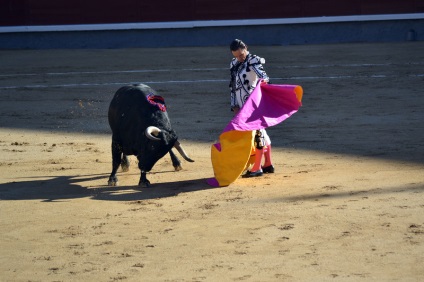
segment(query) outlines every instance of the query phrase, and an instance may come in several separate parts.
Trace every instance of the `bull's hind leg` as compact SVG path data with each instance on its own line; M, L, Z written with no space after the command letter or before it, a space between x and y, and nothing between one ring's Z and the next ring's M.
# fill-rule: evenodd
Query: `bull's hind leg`
M125 172L129 171L130 163L128 158L127 155L123 154L122 155L121 163L120 163L122 171Z
M121 158L122 154L122 150L120 145L115 141L112 140L112 171L109 178L108 183L109 186L116 186L118 183L118 179L116 175L118 169L122 161Z
M181 162L180 161L177 156L176 156L172 150L169 151L169 152L171 159L173 165L176 171L182 170Z

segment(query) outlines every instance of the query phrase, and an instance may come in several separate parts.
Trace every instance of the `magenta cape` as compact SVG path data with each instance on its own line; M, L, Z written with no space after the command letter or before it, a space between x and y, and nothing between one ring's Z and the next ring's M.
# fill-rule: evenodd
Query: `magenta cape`
M208 184L212 186L227 186L236 180L247 167L251 164L252 160L251 156L254 149L253 142L255 130L261 129L276 125L282 122L298 111L300 106L303 93L302 87L297 85L280 85L260 83L251 94L239 113L233 118L220 135L219 142L211 146L211 158L215 177L207 180Z

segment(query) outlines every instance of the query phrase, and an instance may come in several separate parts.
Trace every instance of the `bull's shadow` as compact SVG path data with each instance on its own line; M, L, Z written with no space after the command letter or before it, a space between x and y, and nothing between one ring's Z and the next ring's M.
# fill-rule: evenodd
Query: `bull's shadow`
M216 188L208 185L205 178L197 179L180 181L161 183L154 183L146 189L135 185L131 186L102 186L91 190L96 190L91 193L91 198L97 200L122 201L126 201L143 200L163 198L172 197L182 193L213 189Z
M31 180L16 181L0 184L0 200L40 200L44 202L55 202L64 201L81 198L90 198L94 200L124 201L143 200L176 196L180 193L197 191L201 190L214 189L206 183L206 179L198 179L164 183L155 183L147 188L142 188L136 185L130 186L105 186L86 187L82 184L86 181L98 180L103 179L107 182L108 174L96 174L98 175L70 176L61 176L45 179L48 177L40 177L37 179L31 178Z

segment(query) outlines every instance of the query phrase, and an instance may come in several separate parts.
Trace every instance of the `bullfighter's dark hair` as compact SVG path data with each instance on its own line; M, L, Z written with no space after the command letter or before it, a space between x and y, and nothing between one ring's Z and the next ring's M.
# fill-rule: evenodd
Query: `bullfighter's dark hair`
M246 49L247 47L247 46L243 41L238 39L234 39L231 43L230 46L230 50L233 51L237 51L239 49Z

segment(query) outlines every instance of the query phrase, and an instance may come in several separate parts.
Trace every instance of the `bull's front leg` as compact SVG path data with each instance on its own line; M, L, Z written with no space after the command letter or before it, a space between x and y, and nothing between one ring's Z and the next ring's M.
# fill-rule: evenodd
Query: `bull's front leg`
M146 172L142 170L141 169L141 174L140 178L139 183L138 185L142 187L148 187L150 186L150 182L147 178L146 176Z
M179 171L182 170L181 162L180 161L177 156L176 156L172 150L169 151L169 152L171 159L173 165L175 169L175 171Z
M118 183L118 179L116 175L118 169L121 163L121 159L122 151L121 147L117 142L112 140L112 171L109 178L108 183L109 186L116 186Z
M145 165L141 156L139 154L137 157L139 162L138 165L139 168L141 172L140 179L138 185L141 187L149 187L150 185L150 181L147 179L146 174L147 173L145 167Z

